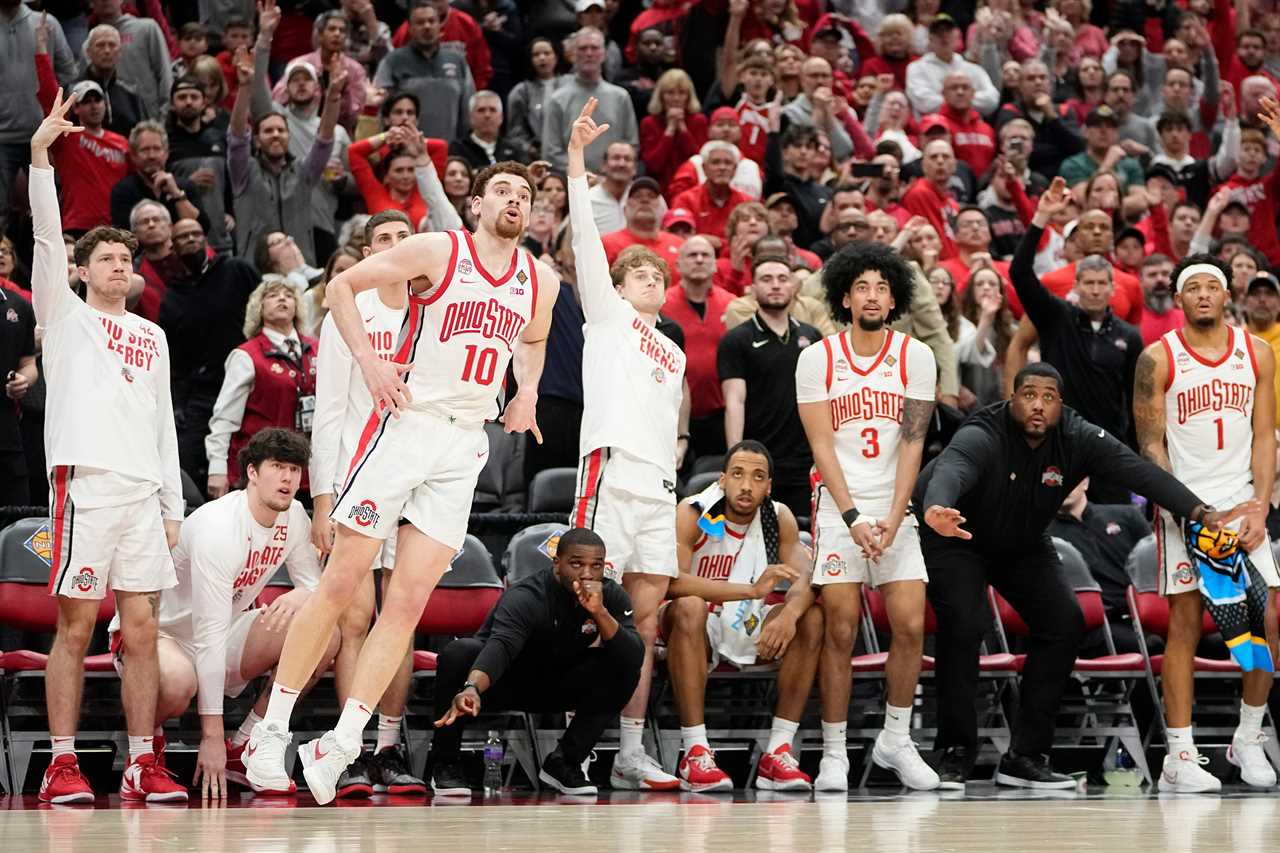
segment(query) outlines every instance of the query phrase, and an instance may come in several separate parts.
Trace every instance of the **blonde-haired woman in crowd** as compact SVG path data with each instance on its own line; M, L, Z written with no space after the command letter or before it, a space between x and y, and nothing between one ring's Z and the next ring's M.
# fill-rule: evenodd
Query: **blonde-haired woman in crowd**
M644 162L646 173L664 187L668 185L677 168L692 156L698 154L708 135L708 119L702 112L700 103L690 76L682 69L669 69L660 76L651 95L647 112L639 126L640 154Z

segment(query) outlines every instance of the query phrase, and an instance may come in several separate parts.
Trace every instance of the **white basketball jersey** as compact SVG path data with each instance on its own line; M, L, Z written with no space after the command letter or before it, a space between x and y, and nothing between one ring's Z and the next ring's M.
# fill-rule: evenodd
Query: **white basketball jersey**
M1212 504L1228 502L1252 483L1252 455L1254 394L1257 383L1257 368L1251 336L1242 330L1227 325L1229 345L1223 357L1215 362L1208 361L1189 347L1180 329L1167 333L1160 338L1170 364L1166 389L1166 442L1173 474L1202 499Z
M728 581L734 566L744 544L747 527L732 524L725 520L725 535L719 539L713 538L702 532L694 547L691 565L692 573L700 578L717 581Z
M846 333L826 337L819 346L811 346L802 351L797 366L797 403L828 401L836 453L854 502L860 511L876 517L888 511L892 503L898 456L904 398L935 400L936 368L931 350L924 343L887 328L884 343L876 357L861 357L854 355Z
M538 282L534 259L524 249L514 249L506 270L497 279L482 267L469 231L447 231L451 241L451 258L443 281L425 296L412 296L403 341L408 341L407 362L414 365L406 380L412 399L410 408L435 414L461 426L480 426L497 415L497 401L516 342L527 324L532 320L537 301Z

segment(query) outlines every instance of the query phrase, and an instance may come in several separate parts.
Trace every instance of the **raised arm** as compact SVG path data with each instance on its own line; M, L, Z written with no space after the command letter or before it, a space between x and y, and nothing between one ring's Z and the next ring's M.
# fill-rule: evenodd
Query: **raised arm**
M348 70L341 54L336 54L329 69L330 81L324 96L324 104L316 137L303 165L302 172L305 180L314 183L319 181L333 152L336 128L343 101L343 89L347 82Z
M61 88L56 95L50 112L41 123L31 138L31 170L29 180L29 197L33 219L32 303L37 323L46 330L73 307L74 298L68 288L66 255L53 171L48 154L48 148L65 134L80 132L84 129L73 124L65 118L75 98L63 101Z
M1006 351L1003 369L1002 382L1004 397L1012 396L1013 382L1016 375L1029 361L1030 349L1038 340L1038 333L1030 319L1024 318L1018 325L1017 329Z
M729 17L721 50L719 73L719 84L724 98L729 98L738 85L737 65L742 26L749 6L748 0L729 0Z
M605 320L622 307L622 301L612 286L608 262L593 215L586 176L585 149L609 128L609 124L597 125L591 116L598 102L595 98L589 98L570 130L567 152L570 217L579 295L587 323Z
M258 36L252 48L253 68L250 90L250 112L255 121L271 113L275 106L272 96L269 79L270 57L274 33L282 17L282 12L273 0L267 0L258 6L259 12ZM281 105L287 103L287 96L280 101ZM282 81L282 86L287 86L287 81ZM244 83L240 83L240 88L244 87Z
M1064 208L1070 200L1065 179L1056 176L1049 188L1041 196L1034 216L1026 232L1020 240L1010 266L1009 277L1027 316L1036 324L1044 326L1061 320L1065 311L1065 304L1044 287L1034 270L1034 261L1042 234L1053 216Z

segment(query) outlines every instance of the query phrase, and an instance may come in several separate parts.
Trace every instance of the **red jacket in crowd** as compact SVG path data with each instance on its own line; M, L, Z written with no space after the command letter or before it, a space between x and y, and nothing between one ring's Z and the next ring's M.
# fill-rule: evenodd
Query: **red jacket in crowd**
M997 150L996 132L974 108L963 114L944 104L939 112L925 118L939 120L946 125L950 134L954 154L960 160L968 164L977 176L983 176L995 158Z
M667 288L662 313L680 326L685 336L685 352L687 357L686 378L689 384L691 400L691 415L697 419L724 409L724 402L717 367L716 353L719 342L726 330L723 318L729 304L734 298L733 294L713 284L708 293L702 316L695 310L680 285Z
M734 189L729 189L727 198L723 204L717 205L711 197L708 186L705 182L698 186L681 192L672 202L672 209L684 208L692 212L696 221L696 233L704 235L713 236L722 241L725 239L728 219L732 210L742 203L752 201L748 196Z
M903 195L900 203L910 214L924 217L934 227L942 241L941 259L952 258L956 253L951 219L959 212L959 204L947 193L941 192L925 178L921 177L914 180Z
M640 149L639 153L645 165L645 174L654 178L662 187L668 187L678 168L691 157L697 154L707 140L708 117L700 112L693 112L686 115L684 129L674 134L667 134L665 115L646 115L639 124Z

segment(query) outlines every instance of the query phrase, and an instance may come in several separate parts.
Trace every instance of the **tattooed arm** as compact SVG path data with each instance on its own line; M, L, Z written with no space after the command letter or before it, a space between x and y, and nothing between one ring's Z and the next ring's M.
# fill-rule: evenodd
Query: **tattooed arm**
M898 457L895 475L893 504L887 517L878 521L877 530L882 552L889 548L905 515L920 469L924 443L931 421L935 405L934 400L924 400L907 397L903 401L902 419Z
M1135 370L1133 401L1133 412L1138 448L1143 457L1167 471L1171 470L1165 442L1166 421L1165 406L1165 389L1170 366L1167 362L1164 345L1157 341L1145 348L1138 359Z

